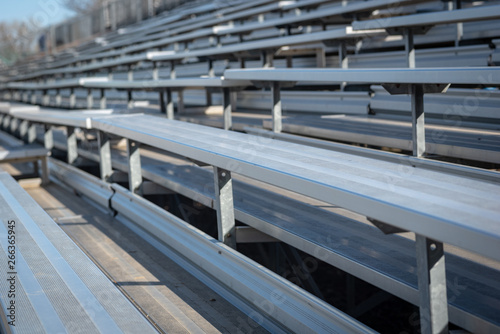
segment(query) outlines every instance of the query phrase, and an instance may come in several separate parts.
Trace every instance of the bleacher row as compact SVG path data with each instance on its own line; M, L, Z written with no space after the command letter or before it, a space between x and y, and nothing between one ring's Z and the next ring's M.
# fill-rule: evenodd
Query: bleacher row
M2 72L0 115L2 129L34 145L37 140L44 142L45 153L56 148L67 152L67 164L52 160L51 171L69 185L75 182L65 177L80 156L99 163L101 180L85 181L99 186L87 186L90 195L130 221L129 227L148 240L175 249L186 261L228 292L241 310L262 314L262 326L270 331L319 332L371 332L370 328L240 255L236 250L238 242L281 241L419 307L422 333L446 333L450 323L471 332L495 332L500 330L500 206L500 174L495 170L500 162L499 101L500 73L497 46L500 36L500 2L416 0L299 0L230 2L225 8L207 6L203 13L190 5L84 44L67 53L41 58ZM164 211L151 206L143 197L150 181L217 210L218 240L213 240ZM246 177L365 216L377 227L271 192L248 181ZM141 157L139 147L156 149L187 158L200 166L181 167ZM189 110L216 105L223 105L217 116L199 115ZM76 128L96 139L91 149L77 140ZM470 259L443 250L446 244L480 256ZM110 145L113 138L126 138L126 154L120 154ZM128 191L113 182L118 170L128 174ZM450 282L459 282L467 287L458 293ZM416 241L394 235L410 231ZM58 127L66 128L64 138L53 132ZM277 291L284 298L277 300L270 291ZM29 159L40 159L40 150ZM482 169L460 164L465 161Z

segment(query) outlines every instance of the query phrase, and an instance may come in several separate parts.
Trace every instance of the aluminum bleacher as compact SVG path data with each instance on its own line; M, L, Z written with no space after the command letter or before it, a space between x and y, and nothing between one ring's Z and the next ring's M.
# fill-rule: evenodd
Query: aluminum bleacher
M500 329L500 232L497 225L500 221L500 140L498 92L500 85L496 47L500 37L500 4L496 1L385 0L199 1L76 46L73 51L24 62L0 74L6 78L0 84L0 109L0 125L11 145L8 154L35 146L43 154L29 157L50 162L52 187L66 187L120 222L112 226L116 234L126 227L269 332L401 332L442 333L456 331L497 333ZM23 214L24 196L19 205L11 205L8 214ZM195 314L178 307L174 317L187 318ZM177 285L163 296L175 304ZM142 298L129 297L145 315ZM209 212L199 224L191 212ZM354 282L366 282L371 288L357 290ZM307 260L312 258L318 270L307 268ZM155 327L167 332L171 329L162 327L148 315ZM1 185L15 186L3 175ZM384 302L394 297L390 310ZM147 284L162 286L153 278ZM11 136L22 138L28 147Z

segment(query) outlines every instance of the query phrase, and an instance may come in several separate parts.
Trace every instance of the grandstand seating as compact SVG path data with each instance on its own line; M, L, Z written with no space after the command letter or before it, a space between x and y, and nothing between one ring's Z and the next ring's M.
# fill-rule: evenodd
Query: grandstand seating
M105 35L65 53L17 64L14 69L0 71L0 99L16 104L0 104L0 124L3 130L34 143L37 129L46 146L30 159L46 158L52 148L67 151L67 163L53 162L53 174L69 185L76 184L64 175L80 156L98 163L101 180L92 180L86 193L129 221L128 226L158 247L174 247L193 268L232 293L240 308L265 315L262 325L269 330L371 332L370 328L248 260L236 251L238 244L254 240L281 241L369 283L420 308L420 326L424 333L445 332L449 322L471 332L499 331L500 223L500 123L499 119L500 55L500 2L455 1L456 8L441 0L312 0L260 1L233 1L225 7L207 1L197 6L187 6ZM216 210L218 238L214 240L146 201L150 181ZM341 208L333 213L267 189L267 185ZM143 154L152 148L196 162L197 166L179 166ZM443 250L445 244L482 257L478 260ZM126 141L126 153L111 147L111 138ZM128 190L116 184L119 173L128 173ZM209 107L220 104L223 111L213 116L198 106ZM468 290L457 293L451 281L467 282ZM281 303L269 295L277 288L288 299ZM80 139L92 138L90 146L79 144L77 129L83 130ZM136 100L148 100L147 108L136 108ZM100 187L108 187L105 195L91 195ZM256 306L257 302L272 305L271 312ZM317 295L322 295L313 282L306 282ZM55 127L63 127L65 131L54 136ZM401 233L411 234L413 240L395 235ZM138 222L141 214L152 219Z

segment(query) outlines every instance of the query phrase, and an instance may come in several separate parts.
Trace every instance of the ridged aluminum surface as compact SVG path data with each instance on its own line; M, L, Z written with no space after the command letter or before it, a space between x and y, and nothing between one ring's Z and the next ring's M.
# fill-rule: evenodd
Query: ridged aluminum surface
M28 315L17 314L18 323L10 329L15 333L58 333L66 331L70 333L157 333L153 328L97 267L73 242L42 209L7 173L0 172L0 213L2 217L2 225L0 229L0 243L5 252L7 241L7 220L16 220L16 238L17 244L16 265L17 275L16 290L21 293L26 292L31 308L18 304L17 312L28 312ZM4 307L9 298L3 289L1 297ZM26 321L27 317L36 317L40 321Z

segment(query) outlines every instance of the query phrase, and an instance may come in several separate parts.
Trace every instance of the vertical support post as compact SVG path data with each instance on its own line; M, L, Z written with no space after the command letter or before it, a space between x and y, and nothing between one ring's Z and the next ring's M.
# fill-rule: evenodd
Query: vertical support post
M273 82L271 87L272 99L272 122L273 132L280 133L282 130L282 108L280 92L280 83L278 82Z
M27 125L26 139L27 143L31 144L35 142L36 138L36 127L35 123L31 122L28 122Z
M170 79L176 79L176 72L175 61L171 61L170 64L171 65L170 70Z
M424 155L426 147L425 132L424 99L423 85L417 84L413 84L415 85L410 85L411 93L412 126L412 141L413 155L417 157L421 157Z
M324 48L317 48L316 51L316 65L318 68L322 68L326 67L326 56Z
M133 70L132 65L128 65L127 77L128 81L133 81Z
M56 105L57 107L61 107L62 103L61 91L62 90L58 89L56 91Z
M286 59L286 67L288 68L292 68L293 66L293 57L291 56L287 56Z
M76 99L75 92L74 88L70 88L69 104L70 108L75 108L76 104Z
M28 121L26 120L22 120L20 121L19 130L19 136L22 140L26 142L27 137Z
M231 130L232 128L232 114L231 97L231 93L230 88L225 87L227 88L223 88L223 116L224 130Z
M106 109L107 104L105 92L105 89L100 89L100 108L102 109Z
M92 89L88 88L87 91L87 109L92 109L93 107L93 98Z
M159 100L160 112L166 114L166 107L165 100L164 91L163 89L158 91L159 96Z
M420 315L421 333L427 334L448 333L448 309L445 266L445 260L443 248L443 244L420 235L416 235L417 270L418 274L418 285L420 301Z
M172 92L170 88L167 88L165 92L166 94L166 109L167 119L169 119L173 120L174 118L174 105L172 97Z
M138 142L128 139L127 140L127 145L128 167L128 171L129 189L131 192L141 194L142 176L140 154L140 146Z
M132 109L134 106L133 101L132 92L133 91L129 90L127 92L127 105L128 109Z
M77 147L77 140L76 136L75 129L74 127L69 127L68 125L67 130L67 158L68 164L74 164L78 156Z
M42 175L41 177L42 185L45 185L50 183L50 172L48 164L48 158L49 157L45 156L41 159L41 165Z
M53 134L53 130L51 125L44 125L44 147L49 150L52 150L54 146Z
M348 62L346 46L345 41L340 41L338 48L339 64L339 68L343 69L347 69L348 67ZM344 91L347 83L346 82L342 82L340 86L341 91Z
M14 136L18 134L17 133L19 129L19 120L16 118L12 118L11 122L10 123L10 131Z
M153 67L152 76L153 80L158 80L159 78L159 71L158 62L154 61L153 63Z
M12 117L8 115L5 115L2 123L2 129L5 131L9 131L10 125L10 123L12 119Z
M405 39L405 50L407 62L407 67L410 68L415 68L415 56L414 37L413 30L410 28L406 28L404 33Z
M184 112L184 104L183 91L181 88L179 91L178 89L177 95L178 99L177 104L177 109L179 114L185 113Z
M218 230L218 240L231 247L236 249L236 243L234 211L233 194L231 172L227 170L214 166L214 178L217 216Z
M113 80L113 75L112 68L108 68L108 80ZM115 3L114 1L113 4Z
M48 106L49 104L49 97L48 92L47 90L43 90L42 105L44 106Z
M214 60L210 59L208 61L208 76L211 77L215 77L215 73L213 61Z
M265 50L261 52L261 56L262 66L264 68L268 68L273 67L273 61L274 57L273 53Z
M211 77L215 77L215 73L214 68L213 61L212 59L208 59L208 76ZM205 90L206 94L206 104L207 106L211 106L212 104L212 92L208 88Z
M102 131L98 131L98 145L99 153L100 175L102 180L108 182L110 181L112 174L111 146L110 139L108 135Z

